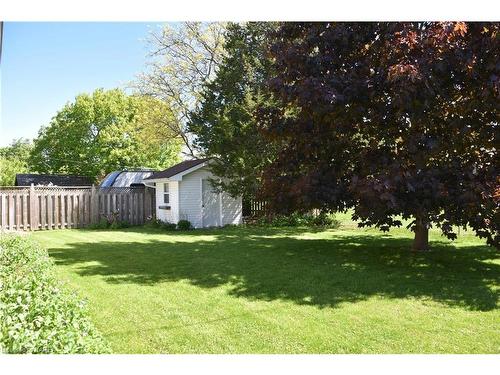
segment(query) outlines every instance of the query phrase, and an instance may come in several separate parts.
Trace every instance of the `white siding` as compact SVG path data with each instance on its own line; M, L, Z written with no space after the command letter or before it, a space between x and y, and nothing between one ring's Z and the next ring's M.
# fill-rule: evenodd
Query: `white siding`
M202 178L209 178L213 175L205 168L201 168L193 172L183 176L179 184L179 218L182 219L189 220L195 228L202 228L202 210L201 183Z
M229 194L225 192L222 195L222 225L233 224L241 224L242 220L242 198L238 197L234 198Z
M176 181L171 181L163 180L156 183L156 210L157 218L162 221L173 223L177 223L179 220L179 183ZM163 203L164 195L164 183L169 182L169 204L167 205L172 208L169 210L158 208L167 204Z

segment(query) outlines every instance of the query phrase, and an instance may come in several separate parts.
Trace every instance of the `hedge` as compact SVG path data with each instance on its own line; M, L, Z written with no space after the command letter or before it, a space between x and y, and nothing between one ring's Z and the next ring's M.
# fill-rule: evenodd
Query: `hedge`
M47 251L25 236L13 235L0 235L0 352L5 353L106 353L110 352L110 348L90 321L84 302L71 292L57 280L54 274L54 266L48 255Z

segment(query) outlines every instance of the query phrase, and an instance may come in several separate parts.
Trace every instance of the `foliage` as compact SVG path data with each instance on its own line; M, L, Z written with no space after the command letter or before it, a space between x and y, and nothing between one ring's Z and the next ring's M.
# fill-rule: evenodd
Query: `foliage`
M0 186L13 186L15 183L15 178L16 174L30 172L28 161L29 155L32 145L30 141L26 139L20 138L12 142L11 145L4 147L0 147Z
M254 196L260 184L260 176L264 167L274 156L275 148L263 138L258 130L255 114L256 109L264 105L271 106L276 104L263 85L270 75L271 60L266 56L266 33L275 28L274 23L264 22L250 22L242 25L233 23L227 26L224 45L225 55L218 67L215 79L205 84L200 104L191 115L188 125L190 131L196 134L194 145L197 151L205 157L212 157L211 168L215 175L223 178L212 183L235 196L242 194L248 197Z
M109 215L101 215L98 222L89 225L89 229L120 229L127 228L131 225L127 220L119 220L118 217L119 212L114 212Z
M184 231L192 229L192 225L190 221L186 220L179 220L179 222L177 224L177 229Z
M166 222L159 219L155 219L149 221L145 223L145 227L147 227L161 229L168 231L172 231L176 230L178 224Z
M270 89L285 103L283 108L261 110L260 117L268 139L280 145L279 155L265 173L264 198L271 200L273 210L284 213L315 208L340 211L353 206L355 219L360 219L360 226L373 225L386 232L391 227L403 225L398 217L415 219L409 225L416 233L415 249L425 249L428 229L433 223L450 239L457 238L453 226L470 227L490 244L498 246L500 238L498 132L500 80L498 54L500 48L499 27L498 23L448 23L421 22L417 23L285 23L272 35L273 41L270 51L277 74L269 83ZM286 116L286 107L293 107L294 116Z
M408 253L412 235L404 228L396 228L386 235L373 228L359 229L349 219L350 215L338 213L336 217L343 220L340 229L248 227L207 229L201 231L165 232L141 227L91 236L86 230L37 231L32 235L49 248L50 256L56 261L58 274L84 293L92 304L94 320L117 353L331 353L498 353L500 346L498 296L498 281L500 277L500 260L497 251L469 231L462 231L453 243L440 235L439 230L431 229L430 235L435 251L426 254Z
M311 227L338 228L341 223L336 219L334 214L322 212L317 215L309 213L300 213L296 212L288 215L282 215L278 214L269 216L264 216L256 220L255 224L262 226L279 227L298 227L302 226Z
M106 91L99 89L90 94L79 94L73 103L68 103L55 116L48 127L43 127L34 143L30 159L31 166L40 173L64 173L88 176L96 180L115 170L144 167L155 168L165 168L177 162L180 149L180 141L165 123L176 121L175 115L167 104L151 98L134 95L130 97L118 89Z
M139 92L168 104L176 114L176 121L168 121L167 125L172 133L183 140L185 153L193 155L192 142L192 136L186 127L186 123L190 117L190 113L197 105L203 84L213 78L224 52L223 46L225 23L183 22L175 26L166 25L158 32L152 32L149 39L150 51L149 69L141 75L135 85Z
M0 240L0 352L11 353L106 353L110 350L87 316L88 314L83 302L73 294L68 292L56 279L53 272L53 264L49 259L46 251L27 238L13 235L1 235Z

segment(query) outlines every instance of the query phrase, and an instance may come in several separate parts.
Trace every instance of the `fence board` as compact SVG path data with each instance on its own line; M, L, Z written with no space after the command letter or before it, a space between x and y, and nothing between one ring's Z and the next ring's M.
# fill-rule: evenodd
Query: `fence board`
M9 209L10 213L9 218L9 228L10 230L14 230L15 228L15 196L10 194L9 197Z
M46 205L46 196L41 194L38 195L40 202L40 222L41 228L42 230L46 229L46 212L47 214Z
M61 194L60 195L60 203L61 209L60 213L61 219L61 229L67 228L66 227L66 222L67 224L66 217L66 203L65 194L63 193Z
M72 224L72 228L77 228L78 212L78 204L77 197L74 192L72 192L71 197L72 210L71 212Z
M72 206L71 195L67 193L65 198L66 200L66 218L67 228L70 229L72 228Z
M47 207L46 205L48 221L47 222L47 228L48 230L52 230L53 228L53 218L54 214L53 207L53 198L52 194L49 194L47 197Z
M139 225L144 223L147 217L151 216L155 212L153 190L148 188L96 188L56 187L0 187L0 229L7 230L47 230L71 228L81 228L97 222L105 215L110 218L114 216L118 220L127 221L132 225Z

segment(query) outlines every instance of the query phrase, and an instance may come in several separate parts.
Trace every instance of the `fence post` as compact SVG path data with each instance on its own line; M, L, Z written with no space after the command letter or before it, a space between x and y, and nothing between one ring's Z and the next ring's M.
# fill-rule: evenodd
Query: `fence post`
M91 215L90 220L91 224L94 224L98 222L98 198L96 189L94 184L93 184L91 189L90 206Z
M35 204L36 196L33 182L30 186L29 195L29 217L30 231L32 231L36 230L35 226L37 223L36 218L37 214Z
M152 202L152 195L151 188L147 187L145 187L144 192L144 219L143 217L144 223L148 217L152 216L153 207Z

